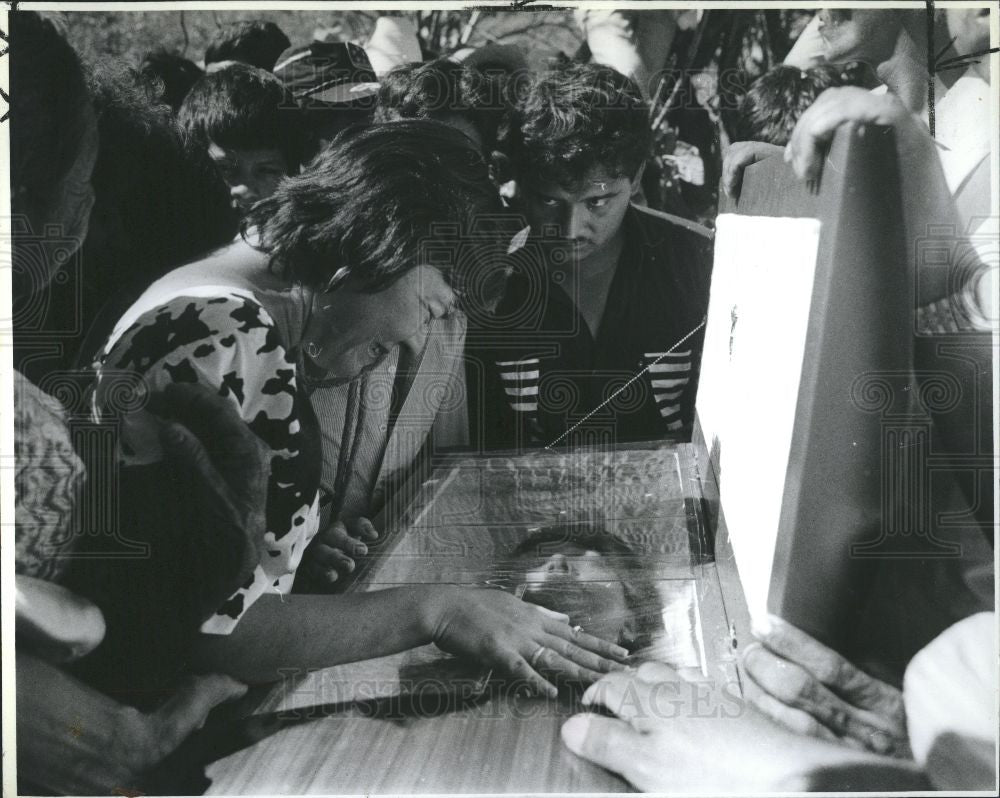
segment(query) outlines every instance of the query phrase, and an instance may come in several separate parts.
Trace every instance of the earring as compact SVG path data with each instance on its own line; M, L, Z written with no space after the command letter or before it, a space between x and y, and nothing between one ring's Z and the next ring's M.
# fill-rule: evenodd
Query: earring
M315 360L322 352L322 347L311 341L304 344L304 350L307 356Z

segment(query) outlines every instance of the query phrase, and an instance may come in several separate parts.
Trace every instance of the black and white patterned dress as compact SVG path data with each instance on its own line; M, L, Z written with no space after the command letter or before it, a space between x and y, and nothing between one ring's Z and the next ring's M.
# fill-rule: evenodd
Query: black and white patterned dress
M98 380L94 398L95 413L105 412L113 401L106 387L124 372L141 375L150 394L172 382L202 383L229 398L249 428L269 447L272 453L266 508L266 529L260 561L252 575L201 627L202 633L229 634L249 606L264 593L288 593L303 552L319 527L319 457L315 434L315 420L307 397L301 392L296 375L296 358L269 312L247 288L189 287L178 289L175 295L140 301L122 319L106 345L98 364ZM160 459L159 420L144 410L126 416L120 436L119 457L124 466L152 463Z

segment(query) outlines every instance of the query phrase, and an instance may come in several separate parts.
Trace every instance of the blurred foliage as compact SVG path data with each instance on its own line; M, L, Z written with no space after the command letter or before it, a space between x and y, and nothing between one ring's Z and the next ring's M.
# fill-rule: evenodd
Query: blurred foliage
M114 55L137 63L145 53L158 48L176 51L196 62L202 58L206 47L219 28L237 21L252 19L269 20L278 25L294 44L309 42L317 31L338 39L365 43L382 11L343 11L333 9L285 11L270 10L214 11L66 11L72 43L87 60ZM493 42L520 45L533 67L541 67L560 52L574 53L583 39L569 12L561 10L489 11L483 10L388 12L413 16L419 30L422 48L429 54L446 53L462 45L479 46Z

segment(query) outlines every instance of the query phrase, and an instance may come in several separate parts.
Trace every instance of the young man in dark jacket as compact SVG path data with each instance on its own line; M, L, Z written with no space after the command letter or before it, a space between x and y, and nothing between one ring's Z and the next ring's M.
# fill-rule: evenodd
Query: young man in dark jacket
M648 108L634 82L606 66L573 65L535 77L516 105L502 134L501 144L518 187L518 205L532 228L526 245L512 254L506 291L494 314L472 325L467 346L470 421L473 441L487 448L514 448L572 443L601 443L690 435L711 269L710 232L697 224L633 204L651 141Z

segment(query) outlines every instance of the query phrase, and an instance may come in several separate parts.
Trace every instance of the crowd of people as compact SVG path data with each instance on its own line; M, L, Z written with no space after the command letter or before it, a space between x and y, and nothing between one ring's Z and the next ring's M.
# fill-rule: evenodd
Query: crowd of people
M428 643L484 663L550 697L568 682L590 684L584 703L601 702L619 718L573 717L563 729L566 745L647 790L792 789L875 785L983 786L984 751L960 740L937 766L910 700L939 675L926 662L950 646L990 639L991 613L973 615L914 658L904 690L879 682L796 630L780 628L745 663L758 688L740 718L709 723L656 709L680 677L665 664L624 665L640 634L605 640L573 626L569 616L502 592L433 585L354 593L341 588L380 539L375 520L404 481L441 448L507 449L691 437L711 277L713 232L697 222L647 207L641 182L652 142L648 98L679 12L584 13L591 60L533 72L515 47L468 48L426 61L399 16L382 18L370 47L319 40L295 47L273 23L247 22L222 31L199 65L163 51L134 64L80 61L65 16L21 10L11 13L11 187L14 253L18 768L22 787L78 794L132 789L219 704L292 668L310 669L381 656ZM813 177L836 127L850 122L891 126L897 135L907 240L947 222L979 247L989 221L989 60L970 58L958 79L938 88L937 137L928 130L926 16L923 11L858 9L820 12L790 57L751 86L739 106L722 180L735 195L746 166L779 153L802 178ZM991 369L989 335L997 317L995 271L979 263L960 274L918 275L916 363L933 367L935 336L957 331L982 335L982 368ZM975 9L949 10L937 21L960 57L989 49L989 16ZM105 511L103 534L79 534L80 501ZM74 431L79 422L110 435L110 448ZM801 688L794 696L775 686L791 673ZM981 680L976 651L963 662Z

